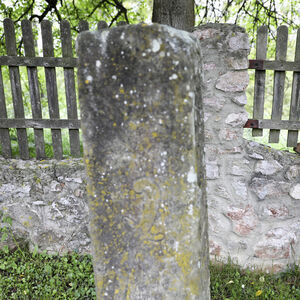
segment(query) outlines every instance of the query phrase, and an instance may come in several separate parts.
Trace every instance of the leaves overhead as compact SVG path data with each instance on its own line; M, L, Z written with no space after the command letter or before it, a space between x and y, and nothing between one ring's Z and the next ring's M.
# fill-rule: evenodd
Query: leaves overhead
M56 22L66 19L70 22L72 31L74 35L79 32L79 24L80 20L85 20L89 22L92 29L95 29L98 21L102 20L107 22L109 26L113 26L122 21L128 23L132 24L151 20L153 0L28 0L4 0L0 2L0 19L1 23L5 18L11 18L16 24L17 30L21 20L26 19L39 23L43 20L46 19ZM234 23L245 27L252 40L255 35L258 26L263 25L268 25L270 31L274 33L276 28L280 25L285 24L292 28L300 28L300 2L297 0L224 0L195 0L195 6L196 26L207 22L222 23ZM0 26L0 47L4 45L3 26ZM180 0L171 0L174 1L182 1Z

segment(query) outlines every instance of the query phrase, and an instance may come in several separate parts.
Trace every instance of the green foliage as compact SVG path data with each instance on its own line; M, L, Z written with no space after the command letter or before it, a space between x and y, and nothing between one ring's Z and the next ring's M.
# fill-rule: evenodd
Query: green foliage
M61 256L55 255L49 255L45 253L37 253L37 250L31 253L26 249L24 249L25 256L20 255L18 251L7 253L0 250L0 295L1 299L95 299L94 279L92 265L90 256L81 256L75 253L68 255Z
M76 253L72 253L62 256L45 254L46 252L39 253L36 246L34 250L31 254L27 248L22 249L24 255L21 255L19 251L14 251L6 252L0 249L0 295L1 299L96 299L91 255L80 255ZM210 265L211 279L211 299L223 300L228 299L235 300L246 299L291 300L300 298L300 271L298 266L294 266L285 272L273 275L249 269L243 270L229 261L227 264L217 264L213 263Z
M300 299L300 271L299 266L293 266L288 270L282 273L274 275L255 270L245 269L247 270L242 270L242 269L230 261L226 264L220 264L212 263L210 267L211 277L211 299L222 300L256 299L277 300L287 300Z

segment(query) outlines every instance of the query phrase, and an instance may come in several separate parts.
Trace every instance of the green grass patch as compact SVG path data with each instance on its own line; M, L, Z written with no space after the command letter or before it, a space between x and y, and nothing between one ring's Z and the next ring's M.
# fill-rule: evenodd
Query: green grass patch
M51 255L44 253L39 254L35 252L31 253L26 249L22 249L22 251L18 250L9 252L5 251L0 251L0 299L95 299L95 295L94 281L91 257L87 255L82 256L75 253L63 256Z
M211 299L222 300L230 299L231 300L262 299L287 300L300 299L300 267L295 265L291 267L287 271L276 274L270 274L260 271L247 269L243 270L238 266L229 261L227 264L211 263L210 267L211 279Z
M23 248L12 251L6 251L0 250L0 299L96 299L92 263L90 255L80 255L76 253L62 256L34 252L30 253L28 249ZM285 272L274 275L256 271L242 270L237 266L230 262L226 264L217 264L213 263L210 265L211 277L211 298L223 300L228 299L268 299L285 300L300 299L300 274L299 267L295 266Z

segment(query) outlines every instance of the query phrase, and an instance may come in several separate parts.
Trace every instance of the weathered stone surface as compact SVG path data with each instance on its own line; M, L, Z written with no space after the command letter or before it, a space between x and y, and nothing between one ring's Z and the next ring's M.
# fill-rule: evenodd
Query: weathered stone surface
M261 155L256 153L251 153L253 154L249 154L249 157L257 160L262 160L265 158Z
M229 71L223 75L219 78L216 84L216 88L223 91L228 92L240 92L245 91L246 87L248 86L249 80L248 73L247 71L243 71L235 72Z
M209 252L211 256L220 256L221 250L221 246L218 244L212 241L209 241L209 246L210 252Z
M293 228L289 227L290 228L276 228L271 230L266 233L266 238L259 242L257 244L255 248L255 255L260 258L267 259L284 259L289 258L292 245L295 244L297 238L295 232L293 232Z
M216 110L218 111L222 109L224 105L225 101L225 100L221 98L213 97L214 98L210 97L212 98L204 98L203 100L203 104L207 107L212 107Z
M52 160L48 161L32 161L10 160L0 159L0 210L11 217L13 221L13 231L16 237L28 242L31 249L37 245L40 251L46 250L51 253L64 253L76 250L82 253L90 253L90 240L88 232L88 210L85 189L85 180L84 167L81 159L76 159L61 161ZM14 246L12 241L9 246ZM78 194L78 190L82 192Z
M271 161L263 160L261 161L259 161L256 163L255 172L260 173L263 175L271 175L276 173L282 169L284 167L276 161L275 160Z
M227 61L228 64L230 69L239 70L244 70L248 69L248 64L249 66L248 59L245 57L240 58L236 57L229 57Z
M241 164L233 164L229 173L232 175L239 176L247 177L247 176L250 172L251 169L250 168L248 165L250 163L246 160L242 161L241 160Z
M241 127L247 122L248 118L248 114L244 112L242 113L235 113L229 114L225 120L225 123L231 125L233 127Z
M266 206L262 206L261 208L260 217L261 220L265 220L269 217L279 219L285 219L293 217L289 215L289 210L287 206L281 204L277 204L273 203L275 204L270 204Z
M234 34L233 32L231 38L229 35L229 47L233 50L235 51L240 50L249 50L250 48L250 46L248 36L246 33L239 32L235 32Z
M193 32L193 33L197 38L201 40L206 39L212 38L213 37L218 34L219 34L219 31L217 29L209 28L205 30L197 30Z
M291 188L291 189L289 193L292 198L298 200L300 200L300 183L295 185Z
M245 236L249 234L257 225L257 221L258 223L257 217L252 206L248 205L244 208L241 208L232 206L226 213L227 217L232 220L233 226L233 231L237 234L243 236Z
M290 184L284 181L278 182L274 180L270 180L265 178L253 178L250 186L260 200L264 200L266 198L283 196L285 194L287 195L289 190Z
M288 168L285 175L286 178L291 181L298 180L300 180L300 164L295 164L297 165L293 165Z
M234 178L232 181L232 184L231 184L234 190L237 197L243 200L245 200L247 199L248 191L247 186L244 180L242 180Z
M233 96L235 97L231 98L232 101L240 106L243 106L247 104L247 98L245 94L241 94L243 95Z
M219 178L220 174L219 176L219 167L217 163L212 161L211 162L207 162L206 165L206 178L209 179L214 179Z
M215 99L223 105L221 109L210 101L204 104L205 113L204 118L207 138L205 144L206 151L205 160L217 164L220 177L208 181L207 187L209 212L209 231L211 245L217 245L210 248L212 255L220 253L220 259L227 261L228 254L242 266L251 265L273 271L280 271L292 262L299 263L300 258L299 223L300 210L299 201L291 197L290 192L292 187L300 183L300 155L279 151L252 141L242 140L242 124L238 127L225 126L223 121L231 114L245 111L243 107L246 97L244 92L224 92L215 88L219 76L233 70L228 63L228 57L236 57L240 63L247 54L247 49L235 50L229 47L229 41L236 32L246 33L242 28L227 24L206 24L195 30L201 38L204 66L203 65L205 83L203 89L204 98ZM84 167L80 160L65 160L61 162L52 160L40 162L38 161L0 160L0 204L2 209L13 216L13 231L20 241L27 240L33 248L36 243L41 250L65 252L77 250L81 253L89 253L90 241L87 231L88 210L85 192L86 188ZM259 219L259 223L246 237L233 231L232 220L224 215L230 205L242 209L248 204L252 206ZM255 257L255 250L269 250L256 247L258 242L274 248L277 253L275 257L285 257L275 245L287 245L284 235L277 238L275 244L267 240L275 237L267 237L266 233L277 228L283 228L287 232L293 232L297 238L288 258L271 258L272 250L263 258ZM283 166L281 170L270 175L264 175L255 172L256 160L276 161ZM232 186L233 176L244 181L248 190L247 201L238 198ZM265 201L258 201L257 191ZM162 156L168 158L168 151L164 151ZM116 94L114 99L120 99L120 93ZM120 54L119 59L124 58L125 53ZM157 45L149 48L158 50ZM167 76L173 81L172 73ZM126 150L123 157L126 161ZM10 247L15 245L11 240ZM132 94L137 92L132 88ZM182 159L180 154L176 159ZM111 80L117 80L116 76ZM143 146L148 147L146 142Z
M208 245L203 153L203 116L200 89L200 70L201 60L198 41L190 34L157 24L149 26L140 25L119 27L98 32L85 32L80 35L78 42L79 66L79 86L86 166L88 177L88 194L91 218L90 232L94 249L93 254L98 299L209 299Z
M225 129L221 129L219 135L220 140L232 141L237 139L238 137L239 139L239 136L237 132L231 128L223 128Z

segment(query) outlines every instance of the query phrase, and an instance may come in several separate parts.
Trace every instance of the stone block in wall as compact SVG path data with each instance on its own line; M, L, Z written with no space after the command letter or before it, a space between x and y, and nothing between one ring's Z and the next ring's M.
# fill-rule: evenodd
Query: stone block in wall
M248 118L248 114L246 112L242 112L240 113L234 113L228 114L228 115L225 120L225 123L233 127L243 127L246 122L247 122Z
M213 108L214 111L220 111L223 107L225 103L225 99L221 98L222 97L218 97L214 96L216 97L207 97L203 98L203 103L207 111L209 107L210 108Z
M300 183L298 184L296 184L292 186L289 192L289 194L292 198L296 200L300 200Z
M219 173L219 167L216 161L211 161L206 163L206 179L215 179L219 178L220 174Z
M239 162L233 161L235 162L229 162L228 165L228 169L229 169L227 173L235 176L239 176L248 177L251 171L251 169L249 165L249 161L247 160L240 159L240 161Z
M273 197L276 198L280 197L283 199L284 196L287 196L290 189L291 184L287 182L283 181L277 181L270 179L266 178L254 177L251 181L250 188L254 191L257 196L259 200L269 199Z
M239 130L234 130L231 128L225 128L221 129L218 136L219 136L220 141L233 141L239 139L240 141L240 137Z
M237 234L241 236L246 236L250 234L256 227L258 223L258 219L253 207L254 206L248 205L244 207L241 207L231 206L225 213L226 216L232 221L233 231Z
M241 50L248 50L250 49L250 45L248 35L247 33L239 32L233 32L230 36L230 34L227 36L229 48L232 50L236 51Z
M227 58L227 62L229 69L236 70L247 70L249 65L247 57L246 57L232 56L234 57L229 57Z
M211 240L209 242L209 252L210 256L216 257L220 256L222 248L220 247L222 246L217 243Z
M287 259L291 256L292 247L295 243L297 239L297 236L292 225L288 227L281 227L269 230L264 236L256 245L254 249L255 256L264 259Z
M239 95L235 95L231 98L232 102L233 102L238 105L241 106L243 106L247 104L247 98L245 93L243 93Z
M289 180L290 181L300 181L300 164L294 164L296 165L289 166L285 174L285 178Z
M235 198L238 200L247 200L248 194L248 187L244 179L240 179L234 178L231 181L230 179L231 185L234 191L236 196Z
M272 175L277 173L283 169L283 166L275 160L260 160L262 161L258 161L255 166L255 170L254 171L263 175Z
M249 83L249 79L248 72L246 71L230 71L219 77L216 84L216 88L225 92L241 92L245 91Z
M261 221L266 221L267 219L272 221L273 219L276 223L279 220L285 220L289 219L294 218L293 211L290 213L289 209L285 204L279 203L269 203L267 204L268 205L264 204L258 207L259 213L259 217Z

